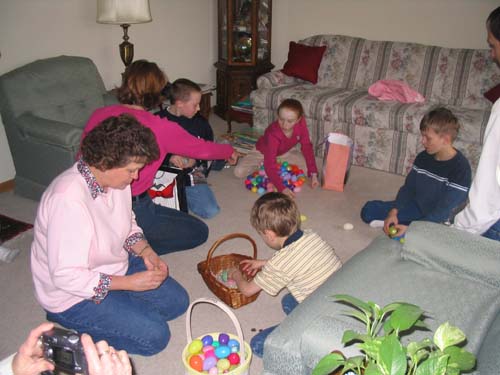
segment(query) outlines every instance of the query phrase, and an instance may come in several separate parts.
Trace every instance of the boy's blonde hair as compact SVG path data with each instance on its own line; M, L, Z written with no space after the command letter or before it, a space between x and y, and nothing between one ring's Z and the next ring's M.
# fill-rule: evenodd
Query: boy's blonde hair
M303 107L299 100L294 99L290 98L282 101L277 110L278 116L280 111L280 110L284 108L288 109L296 113L298 118L302 117L304 113Z
M448 109L443 107L438 107L428 112L422 119L420 123L420 131L424 131L430 128L435 131L438 135L445 134L449 134L451 138L451 142L454 142L458 134L460 127L457 117Z
M300 213L296 204L293 199L282 193L274 192L263 194L254 204L251 213L250 221L253 227L260 233L264 233L265 230L270 230L280 237L285 237L289 236L300 229Z

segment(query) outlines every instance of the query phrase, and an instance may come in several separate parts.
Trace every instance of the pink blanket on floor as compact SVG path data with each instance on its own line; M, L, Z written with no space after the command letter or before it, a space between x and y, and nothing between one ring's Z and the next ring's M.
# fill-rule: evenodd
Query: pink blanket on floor
M419 93L411 88L405 83L401 81L397 80L380 80L370 86L368 90L368 93L373 96L378 98L379 100L390 101L398 101L404 103L420 103L425 101L425 98Z

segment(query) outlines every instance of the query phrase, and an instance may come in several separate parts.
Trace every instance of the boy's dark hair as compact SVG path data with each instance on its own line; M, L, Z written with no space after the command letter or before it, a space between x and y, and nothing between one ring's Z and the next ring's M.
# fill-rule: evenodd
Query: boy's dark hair
M279 116L280 109L286 108L295 112L296 113L298 118L302 117L304 113L303 107L300 101L299 101L295 99L290 98L283 100L279 106L277 112Z
M449 109L442 107L438 107L428 112L422 119L420 123L420 131L424 131L430 128L438 134L449 134L451 137L451 142L454 142L457 136L459 131L460 125L457 118Z
M201 92L200 86L196 83L188 79L183 78L179 78L172 83L168 83L165 87L162 92L165 97L173 104L177 101L188 101L192 92Z
M496 39L500 42L500 7L498 7L492 11L488 17L486 22L487 26L488 29L495 38Z
M253 227L261 234L266 230L271 230L279 236L284 237L289 236L300 229L300 213L296 204L293 199L282 193L274 192L263 194L255 203L251 211L250 221Z
M127 114L109 117L103 121L89 132L82 142L80 151L84 161L89 165L104 171L125 166L132 161L148 164L153 161L159 158L160 154L159 148L154 133L148 128L139 123L135 117Z
M117 96L120 103L125 104L138 105L143 107L148 110L158 107L162 103L163 99L161 92L167 81L167 79L163 71L159 68L157 64L146 60L137 60L128 66L122 76L122 84L117 91Z

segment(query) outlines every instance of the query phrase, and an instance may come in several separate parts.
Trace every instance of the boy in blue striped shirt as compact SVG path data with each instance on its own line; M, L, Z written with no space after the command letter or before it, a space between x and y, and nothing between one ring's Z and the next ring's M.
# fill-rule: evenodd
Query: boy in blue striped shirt
M453 147L460 126L457 119L450 110L440 107L429 111L420 122L420 129L422 137L421 141L425 150L418 154L410 172L407 176L404 185L400 188L395 200L391 201L368 201L361 210L361 219L372 226L383 226L384 233L396 237L402 237L411 221L422 220L440 223L448 223L452 221L455 214L464 207L471 182L471 169L468 161L462 153ZM395 234L388 229L392 226L397 230Z

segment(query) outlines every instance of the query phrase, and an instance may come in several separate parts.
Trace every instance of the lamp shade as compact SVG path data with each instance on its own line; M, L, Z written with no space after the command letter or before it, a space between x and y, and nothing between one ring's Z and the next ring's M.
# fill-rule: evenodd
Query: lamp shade
M97 23L118 24L131 24L151 22L152 20L149 3L149 0L97 0Z

